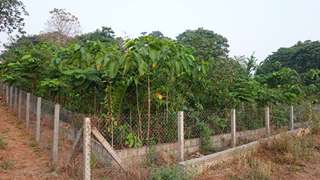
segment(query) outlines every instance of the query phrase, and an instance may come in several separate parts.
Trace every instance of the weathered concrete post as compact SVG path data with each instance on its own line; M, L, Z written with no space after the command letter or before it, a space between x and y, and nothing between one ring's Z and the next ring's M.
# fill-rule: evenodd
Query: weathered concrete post
M9 100L9 110L13 111L12 110L13 104L13 88L14 87L10 86Z
M83 130L83 150L84 162L83 179L86 180L90 180L91 178L90 158L91 148L91 129L90 118L86 118L84 119Z
M9 104L9 87L10 86L6 85L6 102L8 106Z
M53 146L53 150L52 155L53 161L55 168L58 164L58 150L59 134L59 123L60 117L59 119L60 111L60 106L59 104L55 104L54 115L54 123Z
M22 97L22 92L23 91L19 90L18 101L18 119L21 120L21 111Z
M12 104L11 111L14 112L15 110L15 89L17 88L13 87L12 88L12 97L11 95L12 100Z
M231 109L231 143L232 147L235 147L236 145L236 111L235 109Z
M30 93L27 93L26 104L26 127L29 128L30 118Z
M178 114L178 159L179 161L183 161L184 159L184 113L183 111L179 111Z
M15 97L14 102L14 112L17 113L18 109L18 92L19 90L16 86L15 88L15 92L14 99Z
M41 97L37 97L37 103L36 118L36 140L39 144L40 140L40 134L41 118Z
M266 106L265 109L265 122L266 132L269 137L270 134L270 111L269 106Z
M290 107L290 119L289 126L289 130L293 130L294 128L294 109L292 104Z

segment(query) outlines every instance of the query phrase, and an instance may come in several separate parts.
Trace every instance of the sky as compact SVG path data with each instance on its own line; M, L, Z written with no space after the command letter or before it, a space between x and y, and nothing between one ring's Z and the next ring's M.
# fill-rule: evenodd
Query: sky
M70 0L21 0L25 3L26 8L30 15L26 19L26 25L25 29L28 34L36 34L46 29L46 22L49 16L49 11L55 8L63 8L75 15L79 18L83 34L92 31L102 26L107 26L112 28L118 36L124 36L132 38L139 36L141 32L150 32L155 30L159 30L166 36L174 38L187 29L196 29L200 27L211 30L222 35L228 39L230 47L230 56L249 55L254 54L260 61L264 60L267 56L281 47L289 47L293 45L298 41L311 40L320 40L320 34L319 12L320 0L160 0ZM0 41L4 42L7 38L5 34L0 34Z

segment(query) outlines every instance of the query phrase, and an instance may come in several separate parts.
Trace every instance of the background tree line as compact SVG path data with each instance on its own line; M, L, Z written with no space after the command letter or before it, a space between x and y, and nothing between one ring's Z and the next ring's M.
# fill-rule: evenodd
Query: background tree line
M299 42L290 48L281 48L258 65L254 55L249 56L229 57L228 39L210 30L200 28L183 32L174 39L167 37L158 31L143 34L139 37L132 39L116 37L114 31L109 27L103 27L93 32L80 34L80 23L76 17L62 9L55 9L50 12L51 16L47 23L48 27L46 32L34 35L24 35L12 42L5 45L6 50L0 55L1 64L0 66L1 80L56 102L73 111L94 115L100 117L99 126L106 135L112 133L111 141L125 146L135 147L151 141L166 142L172 138L168 132L168 137L154 138L154 129L162 123L168 127L175 126L176 122L171 116L176 112L182 110L188 112L197 119L198 129L205 129L209 127L225 127L228 122L227 118L200 119L198 113L204 111L213 111L221 117L227 117L230 108L243 108L245 104L253 104L251 108L255 109L266 105L289 104L297 104L308 100L317 101L319 89L320 59L319 53L320 43L316 41ZM3 30L9 31L6 23ZM24 5L18 3L21 7L24 13ZM256 119L250 119L252 125ZM14 23L13 28L18 24Z

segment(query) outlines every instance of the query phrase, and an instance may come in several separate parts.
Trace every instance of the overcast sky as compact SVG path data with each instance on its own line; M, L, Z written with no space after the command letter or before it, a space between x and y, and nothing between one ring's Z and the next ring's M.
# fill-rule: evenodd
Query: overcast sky
M320 0L156 0L46 0L23 0L30 15L26 20L26 30L28 34L34 34L44 30L49 15L49 11L55 8L64 8L78 17L80 21L83 32L87 32L92 31L102 26L111 26L118 36L136 37L142 32L150 32L157 29L166 35L173 38L187 29L194 29L201 27L212 30L224 36L228 39L230 46L230 55L250 55L253 51L257 57L262 60L269 54L275 51L280 47L288 47L300 40L320 40L320 26L319 22L320 12ZM4 41L6 38L5 34L0 34L0 40Z

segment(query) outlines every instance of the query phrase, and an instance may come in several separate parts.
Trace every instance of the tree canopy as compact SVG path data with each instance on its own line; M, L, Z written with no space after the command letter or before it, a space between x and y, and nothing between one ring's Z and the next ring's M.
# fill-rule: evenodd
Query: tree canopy
M193 49L195 57L206 61L217 58L224 58L228 56L229 49L228 51L229 45L227 39L221 35L218 34L213 31L204 29L203 28L199 28L195 30L187 30L179 35L177 37L178 42L179 42L188 47Z
M303 42L299 42L293 46L288 48L281 48L276 51L266 58L262 63L257 70L257 74L264 74L269 73L280 70L282 68L286 67L295 70L299 73L305 73L312 69L320 69L320 41L305 41Z

